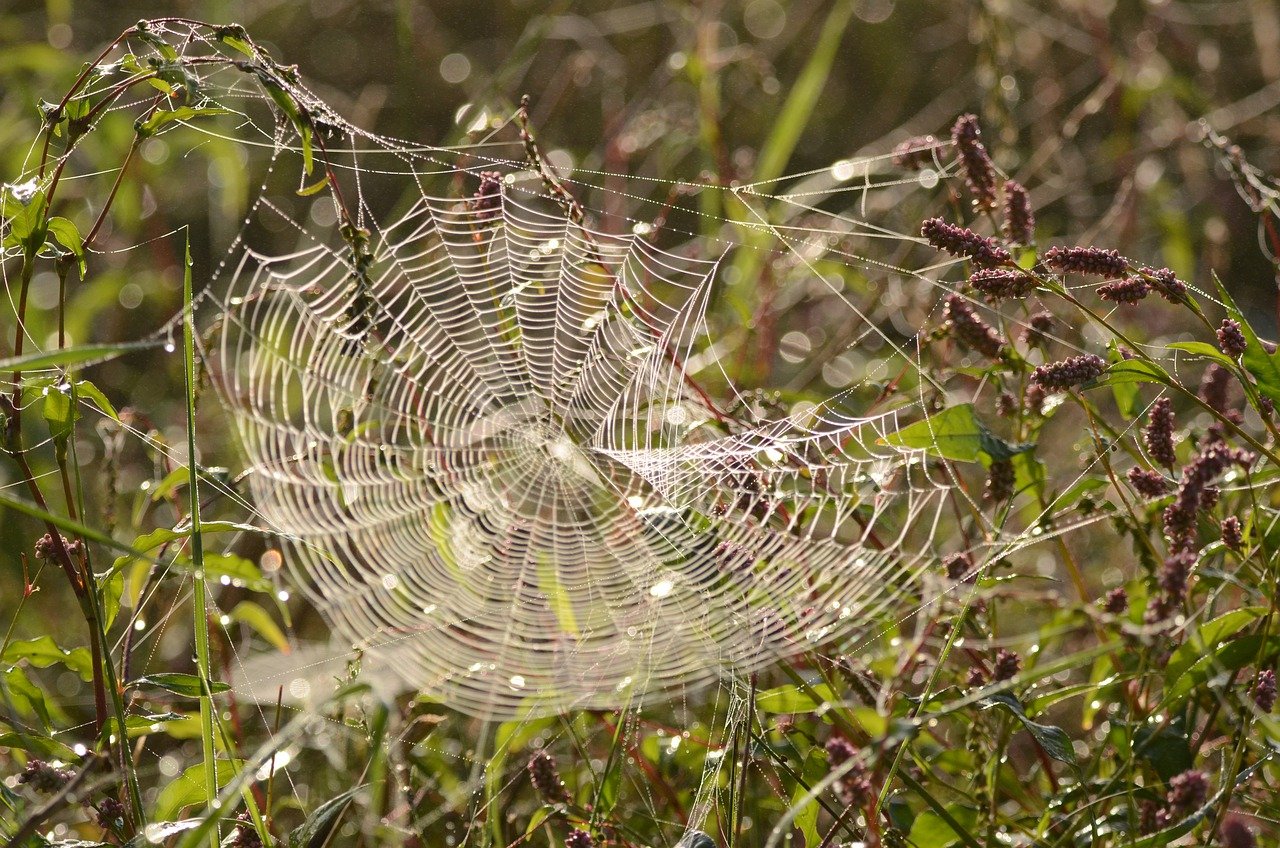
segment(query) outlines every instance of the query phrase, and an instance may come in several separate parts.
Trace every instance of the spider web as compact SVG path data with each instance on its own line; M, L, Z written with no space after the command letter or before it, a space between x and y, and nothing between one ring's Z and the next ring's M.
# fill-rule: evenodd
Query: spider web
M539 195L521 191L520 172L511 171L491 206L424 194L406 214L373 230L365 261L342 241L309 232L315 245L279 258L243 248L224 301L221 343L211 352L213 371L253 471L252 500L271 526L293 540L292 571L340 636L374 655L417 687L465 711L494 716L613 705L712 680L730 669L745 671L846 633L914 588L913 576L931 560L905 553L882 519L889 509L905 525L939 504L940 486L921 475L921 452L887 447L884 437L898 428L897 413L857 418L828 403L798 418L744 424L724 416L692 383L684 363L695 356L719 263L659 249L638 235L616 236L591 230Z
M722 283L725 255L761 248L721 237L701 238L637 218L625 234L605 231L524 144L496 140L504 122L478 145L443 149L377 136L351 125L252 45L241 45L257 65L211 60L204 51L225 51L200 28L161 22L147 38L179 44L187 68L200 65L199 104L231 111L239 123L229 137L215 124L175 119L159 135L181 125L270 152L270 168L245 222L197 307L212 328L201 347L206 366L244 454L257 521L285 541L292 576L330 625L336 645L359 651L411 687L472 715L506 717L635 704L751 671L801 651L858 638L883 610L920 597L919 575L936 557L929 545L906 546L911 526L936 522L950 480L929 478L923 449L893 446L885 437L922 415L917 405L858 415L849 393L769 419L734 391L705 315ZM410 202L392 214L372 200L378 184L408 191ZM263 233L294 232L297 248L281 255L254 247ZM743 230L776 236L791 249L801 234L748 223ZM900 244L902 236L868 226L863 231ZM244 685L251 691L270 683L251 671ZM721 409L703 382L736 408Z

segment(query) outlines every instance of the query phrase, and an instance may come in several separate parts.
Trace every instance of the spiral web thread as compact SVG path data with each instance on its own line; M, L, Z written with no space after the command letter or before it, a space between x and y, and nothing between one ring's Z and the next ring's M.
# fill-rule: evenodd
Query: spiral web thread
M847 631L913 589L913 576L929 559L905 553L880 520L889 507L908 523L938 501L939 487L922 476L919 452L886 447L884 437L899 427L895 413L857 419L828 404L798 419L741 425L729 420L692 389L682 363L693 355L718 263L661 251L640 237L595 233L510 182L491 206L425 195L403 217L375 231L366 268L358 273L346 244L321 241L283 258L242 250L226 301L215 371L252 469L252 499L271 527L306 544L293 545L294 572L340 635L394 668L410 683L466 711L493 715L609 705L713 679L727 669L750 669Z

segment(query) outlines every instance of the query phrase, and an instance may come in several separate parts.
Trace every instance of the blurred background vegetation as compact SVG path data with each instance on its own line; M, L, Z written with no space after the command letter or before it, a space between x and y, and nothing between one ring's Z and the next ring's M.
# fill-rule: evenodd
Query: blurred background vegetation
M127 25L159 13L241 24L282 63L296 64L303 81L353 123L384 135L444 145L467 143L478 115L509 116L527 92L541 145L559 172L633 191L622 176L727 184L824 171L843 159L886 153L906 137L931 132L944 140L955 114L981 114L988 146L1001 169L1029 186L1042 229L1068 243L1103 243L1207 287L1214 268L1263 335L1274 335L1278 310L1277 267L1261 234L1259 217L1240 196L1219 154L1202 143L1202 118L1238 145L1263 173L1280 173L1280 8L1268 0L1063 0L1059 2L912 0L578 3L480 2L476 0L145 3L52 0L9 3L0 13L0 178L12 182L31 166L42 100L58 100L86 62ZM197 269L213 268L238 230L259 178L244 149L232 141L205 137L186 144L158 137L142 145L95 248L135 251L100 262L69 298L68 333L73 341L137 339L168 320L181 306L181 272L173 229L191 223ZM767 361L735 375L744 386L824 392L841 381L802 359L834 356L851 313L815 290L786 321L787 300L751 316L763 329L752 341ZM95 369L94 381L118 408L138 409L136 424L179 449L183 440L181 368L125 357ZM39 534L34 523L0 511L0 620L8 621L24 587L19 557ZM15 625L21 638L83 625L66 617L67 587L46 578ZM131 122L96 132L82 148L79 174L115 169L131 138ZM121 492L168 475L153 455L130 441L113 460ZM32 333L51 334L58 281L48 273L34 281ZM78 445L82 466L100 478L110 443L85 429ZM732 225L715 194L688 224L712 235ZM91 221L104 184L89 177L64 195ZM1159 311L1143 318L1146 338L1176 339L1181 320ZM90 712L86 686L63 674L63 705L83 719ZM617 194L603 193L592 204L608 228L632 212ZM189 633L176 624L160 649L160 658L185 662ZM1122 539L1090 539L1091 562L1113 563ZM814 108L794 115L783 108L794 91L818 85ZM832 49L830 72L815 81L803 75L816 51ZM899 332L905 338L932 308L903 304ZM789 327L810 337L799 356L780 349ZM11 354L12 310L0 315L0 356ZM736 320L731 302L716 302L709 320L730 326ZM102 511L140 509L142 494ZM14 485L13 467L0 462L0 485ZM860 283L871 293L892 281L871 276ZM764 188L780 194L790 179Z

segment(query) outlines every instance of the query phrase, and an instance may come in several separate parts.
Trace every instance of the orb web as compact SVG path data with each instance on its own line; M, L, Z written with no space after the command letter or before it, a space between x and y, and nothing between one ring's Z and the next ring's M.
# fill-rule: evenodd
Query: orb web
M855 418L831 403L779 421L743 423L721 412L685 368L705 334L704 311L716 281L717 261L661 250L640 236L598 233L514 177L533 175L513 169L504 189L484 201L424 195L400 218L361 237L336 227L296 253L270 257L243 247L225 300L213 371L249 461L253 501L270 526L292 540L293 573L340 636L394 668L408 684L469 712L502 715L618 705L759 666L845 633L914 588L914 574L927 560L904 552L881 518L888 508L904 524L937 502L938 485L924 478L919 452L887 447L882 436L898 428L895 413Z

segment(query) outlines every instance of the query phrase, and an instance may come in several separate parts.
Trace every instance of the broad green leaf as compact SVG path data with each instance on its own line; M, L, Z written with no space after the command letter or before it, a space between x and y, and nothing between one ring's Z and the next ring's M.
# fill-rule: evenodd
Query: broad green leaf
M13 709L19 716L37 719L40 723L39 729L47 732L53 724L53 718L62 718L56 701L51 703L45 699L43 691L29 679L22 667L12 666L0 670L0 702L8 709Z
M73 749L66 745L50 737L38 735L28 732L15 731L0 734L0 748L24 750L45 759L57 759L66 762L75 762L78 758Z
M199 763L188 768L174 780L163 787L157 797L151 814L154 819L160 821L171 820L186 807L205 803L207 793L204 763ZM243 765L242 761L220 759L215 761L217 789L220 789L232 780Z
M901 447L924 450L947 459L969 462L977 462L983 449L983 427L976 417L972 404L961 404L949 408L933 416L909 425L883 437L880 441L885 444Z
M4 240L4 246L21 246L27 255L34 256L45 240L44 216L46 209L45 187L34 179L20 184L5 184L0 192L0 213L10 228Z
M75 224L67 218L54 216L50 218L47 224L48 233L61 245L74 256L77 262L79 277L83 280L86 273L86 264L83 241Z
M171 123L188 121L195 118L201 117L231 114L231 110L218 107L198 107L182 106L173 110L157 111L144 121L140 121L135 124L135 131L144 138L153 135L165 126Z
M1182 351L1197 357L1210 359L1227 366L1234 366L1234 362L1216 347L1206 342L1180 342L1172 343L1167 346L1169 349Z
M1280 637L1273 635L1265 643L1263 634L1257 633L1232 640L1200 657L1167 689L1161 708L1174 708L1196 691L1203 689L1215 676L1237 671L1254 662L1264 652L1276 651L1280 644Z
M909 843L916 848L948 848L961 840L961 835L956 832L953 826L932 810L925 810L918 815L913 822L908 838ZM966 831L972 831L977 822L977 810L971 805L956 805L946 806L947 813Z
M1206 651L1215 648L1221 642L1230 637L1266 612L1266 607L1255 606L1230 611L1199 626L1190 636L1171 656L1164 668L1164 677L1167 685L1172 685L1193 665L1205 656Z
M1041 724L1028 718L1020 702L1012 696L1003 693L984 698L980 703L984 709L999 707L1004 709L1016 717L1019 721L1037 741L1048 756L1061 762L1075 764L1075 755L1070 737L1058 726Z
M74 383L77 398L88 401L113 420L119 421L118 415L114 407L102 392L92 383L86 380L79 380Z
M183 696L195 698L202 696L202 689L199 677L190 674L165 672L148 675L132 681L127 685L132 687L143 686L153 686ZM217 681L210 681L209 685L211 693L216 695L230 690L230 685Z
M1141 398L1139 390L1135 384L1128 382L1117 382L1111 384L1113 398L1122 417L1130 420L1136 417L1141 407ZM1109 362L1114 365L1125 361L1116 344L1112 342L1109 346L1108 355Z
M321 848L329 843L330 837L356 794L362 790L364 786L357 786L324 803L309 816L304 823L289 834L288 841L289 848Z
M88 649L83 647L70 650L60 648L48 634L28 640L15 640L10 643L0 658L0 663L15 664L24 660L34 667L44 668L60 664L75 672L86 682L93 679L93 666L92 657Z
M42 413L56 446L63 450L74 429L79 410L74 401L72 385L66 383L47 387L43 396Z
M1085 384L1085 389L1101 386L1114 386L1127 383L1149 383L1167 385L1172 381L1167 372L1159 365L1138 360L1124 360L1110 365L1105 373L1098 378Z

